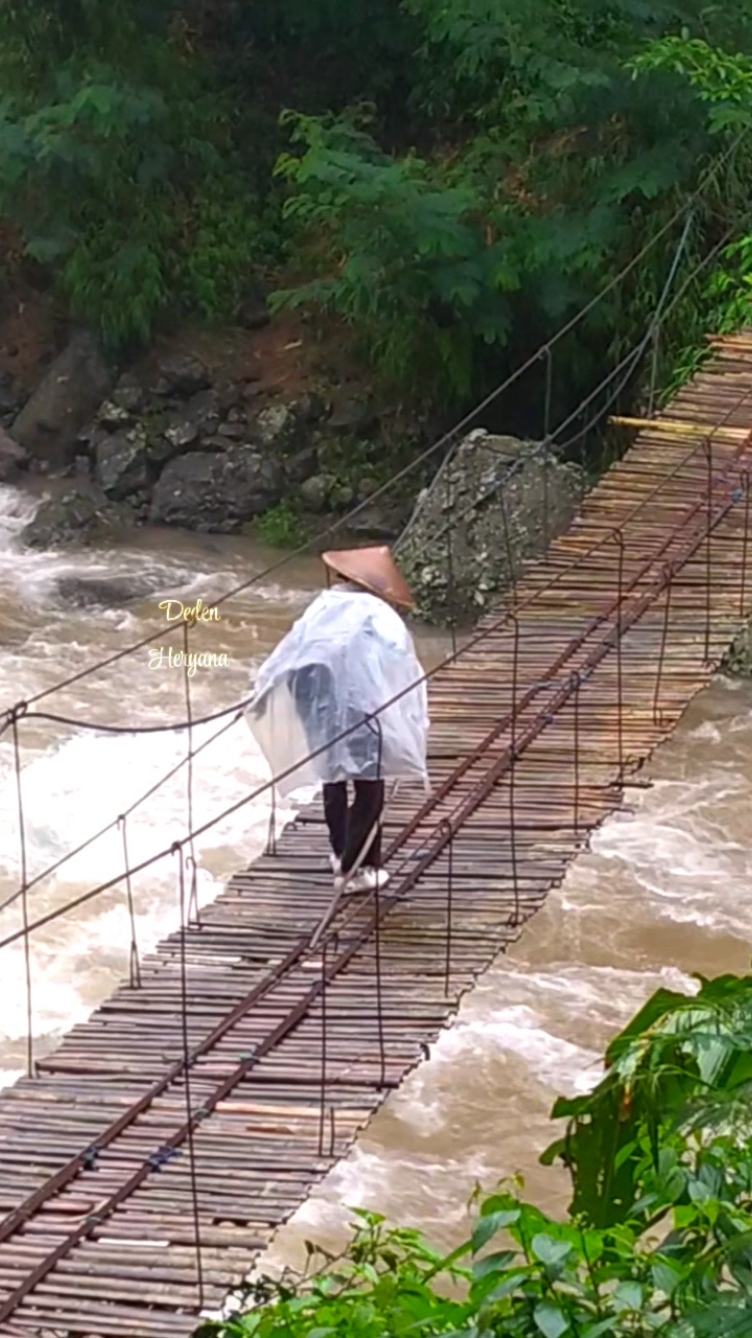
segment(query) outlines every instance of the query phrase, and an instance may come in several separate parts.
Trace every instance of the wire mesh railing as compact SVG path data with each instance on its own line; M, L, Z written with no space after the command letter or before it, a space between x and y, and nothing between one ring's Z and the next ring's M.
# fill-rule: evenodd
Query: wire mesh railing
M396 701L440 675L458 694L477 677L479 657L504 657L504 683L493 703L493 722L400 830L387 853L394 891L371 893L365 918L362 905L350 909L316 941L315 929L304 930L279 963L197 1042L190 1032L191 1000L185 960L191 911L189 890L198 839L228 815L270 794L278 775L205 823L196 820L186 793L186 834L143 861L131 862L124 839L123 867L115 875L46 914L31 916L31 881L25 847L19 850L23 926L0 938L0 952L30 941L34 934L107 891L122 887L131 901L133 879L163 861L173 862L178 877L181 1056L126 1111L0 1222L0 1243L10 1239L36 1211L94 1164L167 1090L181 1091L185 1114L159 1147L98 1203L96 1212L67 1232L0 1304L0 1322L4 1322L75 1247L94 1234L149 1177L185 1148L191 1185L197 1305L204 1305L203 1234L196 1140L202 1124L316 1006L321 1029L319 1151L325 1152L327 1126L334 1118L327 1095L331 1081L328 1002L332 986L368 942L374 957L374 1015L378 1044L378 1082L386 1083L388 1058L382 993L383 921L443 858L447 869L442 977L449 992L456 921L456 843L475 813L493 800L493 821L504 826L513 896L510 924L520 923L518 880L526 827L519 809L522 768L542 738L569 712L569 822L576 837L588 828L583 756L590 727L583 703L603 664L613 665L617 786L623 782L626 765L622 645L653 609L656 654L643 688L656 721L662 710L668 625L685 571L690 570L692 606L706 658L710 655L712 599L718 578L717 531L732 513L744 530L738 583L740 616L746 609L751 433L728 423L752 402L752 379L727 397L712 422L704 421L702 435L677 451L632 505L628 486L616 522L559 551L557 561L539 578L512 590L503 605L436 666L370 714L297 762L290 773L366 723L375 724ZM304 961L309 967L308 985L296 987L292 1003L254 1049L233 1062L223 1080L192 1090L193 1067ZM526 638L541 624L538 610L567 604L581 584L586 590L579 603L588 611L570 633L567 620L544 673L529 674ZM7 725L18 761L15 776L20 832L24 831L24 795L19 736L27 712L10 715ZM201 747L195 747L191 681L186 670L186 765L192 767ZM33 981L27 980L29 1011L33 1021ZM660 499L668 493L673 498L663 513ZM127 817L115 820L126 838ZM235 715L220 727L227 731L235 722Z

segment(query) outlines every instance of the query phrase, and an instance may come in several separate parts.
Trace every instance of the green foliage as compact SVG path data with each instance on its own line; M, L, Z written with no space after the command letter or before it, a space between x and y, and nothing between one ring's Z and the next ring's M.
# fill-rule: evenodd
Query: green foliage
M269 241L260 218L261 209L239 170L230 140L230 112L201 61L178 46L165 31L153 34L136 26L138 5L122 5L113 19L110 6L72 2L35 10L21 5L4 13L3 26L14 31L0 59L9 93L0 103L0 212L21 230L29 257L52 268L75 317L99 327L106 341L116 346L146 340L164 312L196 312L209 319L233 314L252 269L269 258Z
M277 287L276 306L311 309L343 323L384 380L413 404L465 403L497 382L589 301L658 234L683 201L694 200L693 229L673 286L681 295L661 327L660 376L686 376L696 364L706 329L748 319L747 267L752 151L744 134L695 201L708 169L751 124L752 0L721 6L702 0L277 0L274 5L201 0L8 0L0 9L0 216L20 229L29 259L49 272L76 317L97 326L113 346L145 341L156 324L190 315L216 321L235 317L251 279ZM645 333L663 288L683 226L681 218L557 349L552 417L561 417ZM529 384L518 391L517 428L540 431L542 394ZM736 247L692 278L701 259L721 252L724 238Z
M652 1175L674 1129L684 1129L701 1114L705 1117L709 1101L715 1102L719 1091L727 1097L745 1096L752 1081L752 978L725 977L704 983L695 999L660 990L606 1051L607 1076L591 1095L557 1103L553 1115L571 1121L565 1138L552 1145L544 1156L545 1163L561 1157L572 1173L575 1193L571 1210L604 1227L631 1218L638 1202L646 1209L644 1174Z
M285 214L315 246L315 260L325 271L321 278L276 295L276 306L314 305L345 318L387 381L403 387L408 376L418 399L422 385L434 396L443 376L454 397L466 396L472 387L472 352L475 338L504 345L509 331L509 309L504 296L518 285L514 267L501 247L487 246L477 217L480 199L471 184L452 186L441 173L413 154L398 162L383 154L364 130L351 121L289 116L292 142L303 147L303 155L284 154L277 165L278 174L296 187L285 207Z
M266 511L258 520L258 532L260 539L271 547L295 549L304 543L306 536L297 511L287 502L282 502Z
M712 48L705 40L669 36L653 44L630 63L635 74L661 70L684 77L697 93L701 101L709 105L711 129L715 132L749 127L752 108L752 59L746 55L730 53Z
M259 1281L249 1294L250 1308L225 1324L204 1326L202 1338L346 1338L442 1334L465 1338L744 1338L752 1333L752 1156L749 1096L752 1067L752 977L703 981L696 999L660 991L607 1050L608 1076L592 1095L576 1103L558 1103L554 1116L571 1115L577 1124L569 1133L567 1164L575 1170L577 1214L560 1223L521 1199L518 1186L505 1187L480 1203L471 1240L445 1259L435 1254L417 1232L389 1229L381 1216L358 1211L354 1238L344 1258L336 1259L309 1245L309 1265L319 1264L312 1276ZM619 1171L629 1163L633 1172L625 1190ZM591 1177L585 1163L593 1155L599 1170Z
M681 77L666 54L676 24L701 15L692 5L621 3L604 7L589 0L407 0L406 8L422 30L421 71L410 105L434 123L437 143L395 154L380 145L378 116L364 122L362 110L337 117L288 116L294 151L281 157L277 170L292 190L285 213L299 227L298 246L315 276L278 295L280 304L310 305L345 318L385 377L405 389L464 400L485 388L490 369L517 363L603 287L604 279L644 246L692 190L741 112L744 58L723 76L724 58L716 52L715 78L737 98L734 115L714 102L696 80ZM680 226L649 253L633 277L596 307L559 365L561 407L568 407L603 365L635 344L653 314L679 235ZM718 195L729 197L727 172L702 199L692 241L676 280L677 286L714 238ZM752 162L741 176L749 184Z
M752 149L749 132L752 127L752 59L745 54L732 54L711 47L705 40L671 36L653 44L630 63L634 76L659 71L688 84L707 109L709 126L715 135L733 135L728 171L716 185L710 201L717 220L726 222L735 239L728 245L711 249L712 263L704 268L677 308L670 327L671 335L663 361L664 403L701 368L710 352L704 336L709 331L727 335L752 323L752 215L749 206L749 183L752 170Z
M276 1287L265 1280L256 1291L257 1297L273 1303L239 1318L224 1330L228 1338L250 1335L265 1338L284 1334L312 1338L340 1335L356 1338L378 1338L387 1333L397 1335L444 1332L459 1328L470 1311L467 1305L439 1297L432 1284L439 1274L452 1281L470 1281L470 1273L446 1262L423 1241L417 1231L388 1229L380 1215L358 1211L358 1229L346 1259L338 1262L328 1257L333 1270L311 1279L310 1288ZM215 1331L210 1325L204 1332L207 1336ZM319 1253L309 1246L311 1259Z

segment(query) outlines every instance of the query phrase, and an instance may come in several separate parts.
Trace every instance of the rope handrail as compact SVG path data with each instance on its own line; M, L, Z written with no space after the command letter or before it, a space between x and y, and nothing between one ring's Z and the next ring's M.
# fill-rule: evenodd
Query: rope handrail
M342 529L378 499L385 495L463 431L473 420L544 357L619 285L685 214L691 211L747 134L744 128L709 168L695 190L629 262L587 303L525 361L493 389L486 397L434 443L395 474L373 493L314 537L224 594L208 602L216 608L278 571ZM160 638L171 635L176 628L175 624L150 635L41 691L22 704L27 708L61 691L143 649ZM5 709L4 714L15 709L20 703Z
M194 756L208 746L227 729L239 721L253 698L249 697L234 706L197 721L174 724L168 726L139 728L129 727L100 726L94 722L85 722L42 712L29 712L24 708L22 713L25 718L45 720L65 724L73 728L83 728L107 734L130 734L172 731L176 732L231 715L233 719L218 732L193 752ZM7 898L0 906L0 913L12 905L28 890L56 872L66 863L109 832L119 819L114 819L93 836L65 855ZM142 803L149 798L190 761L187 755L152 787L126 810L127 817ZM550 441L573 420L593 397L592 392L550 437ZM456 643L453 647L453 655L438 665L425 676L425 682L435 672L449 662L458 653ZM503 481L507 483L515 470L522 467L524 461L520 458L512 464ZM594 393L598 393L613 375L613 371L600 384ZM6 729L16 717L9 711L5 725ZM545 449L546 442L536 446L539 451ZM699 448L695 447L688 458Z
M121 883L129 871L131 876L142 872L204 834L246 806L273 790L277 784L298 772L302 766L318 757L368 723L379 718L381 714L474 648L492 634L496 633L528 606L558 584L564 575L569 575L614 537L610 530L570 563L560 569L546 585L533 591L528 598L506 610L499 619L485 627L478 629L465 644L447 655L443 660L383 703L380 707L303 757L197 828L190 831L183 841L173 841L169 847L146 859L136 866L100 884L0 940L0 949L18 941ZM739 397L719 421L710 428L706 436L695 444L674 468L672 475L711 443L714 436L752 394L752 384ZM661 480L632 510L622 523L622 527L630 523L664 486L665 480Z
M91 844L98 840L110 830L119 819L115 819L96 834L83 843L78 847L61 858L54 864L33 879L31 883L18 890L8 898L0 906L0 913L15 902L22 895L24 891L42 881L56 871L72 858L79 854ZM250 702L250 697L236 707L229 708L222 712L216 713L214 717L205 717L207 721L237 712L236 717L220 730L217 735L213 736L208 740L193 754L194 756L208 746L222 733L241 719L245 709ZM189 757L184 758L174 767L158 782L153 786L146 793L133 803L127 811L128 814L132 813L137 807L154 793L183 767L188 763ZM473 645L472 638L469 644L458 651L456 646L453 647L453 654L434 668L434 670L428 672L425 676L425 682L436 672L447 664L460 653L463 653ZM57 719L72 726L75 726L81 723L71 720L67 720L61 717L46 716L45 713L30 713L32 718L36 717L41 718ZM123 727L109 727L106 732L128 733L139 732ZM694 455L700 446L695 446L689 453L681 463L681 467ZM572 415L555 431L557 432L563 429L571 420ZM712 430L716 432L725 420L725 419ZM644 505L649 498L647 498L639 505ZM97 725L91 725L90 728L96 729ZM587 404L592 395L587 400L582 402ZM420 680L413 686L418 686ZM297 765L302 765L305 759ZM187 726L179 726L179 728L184 728ZM576 410L575 416L580 411ZM606 380L605 378L602 384L605 384ZM203 722L192 722L195 724ZM654 495L654 491L650 496Z
M84 731L98 732L104 735L147 735L161 733L179 733L188 729L214 723L235 713L242 714L253 699L249 696L226 708L190 722L186 720L153 726L112 726L104 723L73 718L46 712L20 710L15 714L15 719L36 720L62 725ZM9 720L13 718L13 712L8 712L0 733L8 727ZM21 708L26 704L20 703Z
M627 374L605 406L600 409L578 433L562 444L561 449L567 449L594 427L612 402L620 394L663 319L668 319L689 285L727 242L733 230L727 230L723 237L695 267L662 314L660 310L668 293L691 223L689 218L664 291L645 335L597 385L556 429L539 442L531 443L529 449L510 462L502 478L465 512L449 521L436 534L437 541L455 529L472 509L490 499L532 460L544 457L549 447L555 444L559 436L624 368L628 367ZM148 726L115 726L50 713L30 711L28 702L22 701L6 713L5 721L0 726L0 737L8 727L13 711L29 720L36 719L80 729L114 735L132 735L180 732L188 728L187 720ZM242 713L250 703L251 696L234 705L193 721L194 728L213 722L236 712Z

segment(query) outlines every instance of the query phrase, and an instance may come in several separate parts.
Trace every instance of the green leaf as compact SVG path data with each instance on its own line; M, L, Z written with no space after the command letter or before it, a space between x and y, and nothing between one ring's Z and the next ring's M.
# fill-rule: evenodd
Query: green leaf
M635 1281L627 1280L620 1284L613 1296L612 1303L617 1311L639 1311L643 1304L643 1287Z
M569 1322L560 1308L550 1302L544 1302L537 1306L534 1312L534 1317L536 1325L545 1338L559 1338L569 1330Z
M475 1226L472 1236L472 1249L475 1254L500 1230L517 1222L520 1216L520 1209L505 1209L492 1212L480 1218Z
M478 1282L496 1274L504 1272L508 1266L517 1257L513 1251L503 1251L486 1256L474 1263L472 1273L474 1282Z
M532 1251L541 1262L547 1265L554 1266L561 1263L572 1251L572 1245L564 1241L558 1241L550 1236L543 1234L537 1234L532 1241Z
M684 1275L684 1268L677 1262L669 1259L658 1257L657 1261L652 1265L651 1272L653 1283L656 1289L671 1297Z

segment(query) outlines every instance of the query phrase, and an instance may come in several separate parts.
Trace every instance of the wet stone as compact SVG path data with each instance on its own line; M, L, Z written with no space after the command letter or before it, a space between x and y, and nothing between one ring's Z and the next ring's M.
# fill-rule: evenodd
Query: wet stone
M329 501L329 497L332 481L328 476L320 475L314 475L303 482L300 488L300 498L302 506L307 510L314 513L320 513L326 510Z
M232 446L224 453L194 452L179 457L169 463L162 473L154 490L150 514L151 522L178 526L203 532L232 533L239 531L243 523L259 515L280 500L284 490L284 474L278 463L268 459L258 452L243 446Z
M97 414L97 423L108 429L117 429L131 424L133 420L132 411L112 400L103 403Z
M240 441L248 436L248 425L243 421L241 422L228 422L221 425L218 429L217 435L225 439L226 444L232 441Z
M199 434L199 430L197 424L189 418L177 417L165 430L163 435L169 444L177 449L181 449L197 441Z
M408 530L397 546L397 557L416 597L419 613L430 622L445 623L460 617L474 617L490 605L497 594L513 585L524 563L543 555L550 541L568 527L577 512L583 484L583 470L562 461L541 446L506 436L493 436L478 428L461 442L449 465L439 474L436 483L421 493Z
M145 392L139 381L130 374L126 373L119 380L111 397L114 404L132 414L136 414L144 408L146 400Z
M30 457L27 451L11 438L5 430L0 427L0 482L7 482L12 480L29 467Z
M147 456L147 440L145 430L140 426L129 431L114 434L97 445L95 479L109 498L124 501L140 489L148 488L151 478Z

